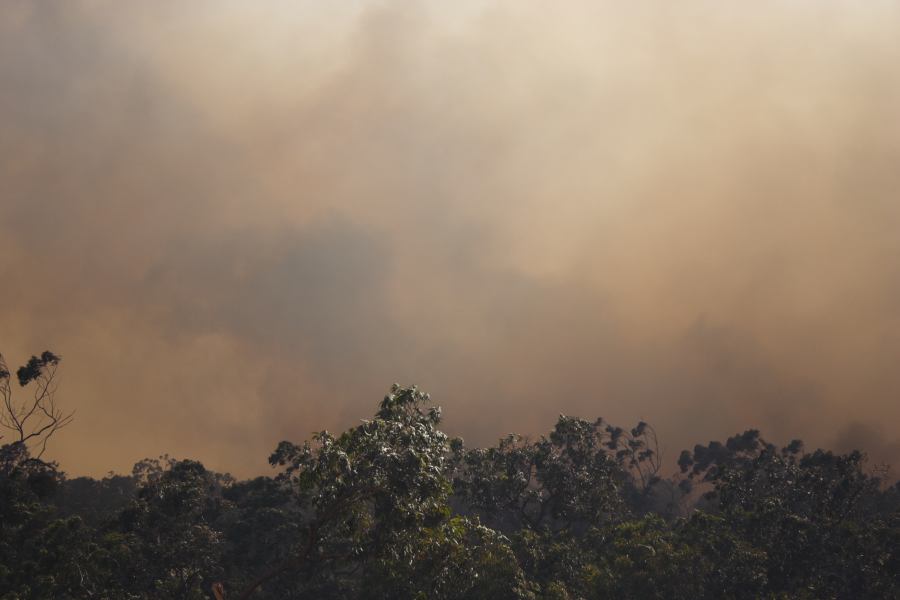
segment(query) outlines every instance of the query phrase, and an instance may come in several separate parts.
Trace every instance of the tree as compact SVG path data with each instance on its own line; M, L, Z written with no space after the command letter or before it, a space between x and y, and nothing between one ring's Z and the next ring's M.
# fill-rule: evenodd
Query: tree
M223 535L214 525L231 506L223 497L222 486L230 484L230 479L209 471L199 462L188 460L171 460L147 469L154 461L146 461L136 464L135 473L150 473L139 488L136 498L120 513L116 527L105 536L104 542L117 556L118 565L111 579L112 587L140 593L140 598L151 600L201 600L207 598L209 586L222 577Z
M683 453L679 461L685 493L694 482L709 493L680 518L655 501L680 489L678 479L659 481L655 434L643 423L628 431L604 423L561 416L551 432L535 441L512 434L490 449L468 449L439 430L441 413L418 388L394 386L371 418L337 436L324 430L302 445L283 441L269 458L278 474L237 482L194 461L162 458L137 462L131 476L67 480L54 464L30 457L25 440L0 446L0 600L86 599L171 600L273 600L287 598L382 600L600 600L611 597L661 599L900 598L900 484L890 486L865 469L862 453L805 452L800 441L778 449L754 430ZM53 361L42 356L23 368L23 378L33 383Z
M690 600L698 598L751 600L762 596L765 589L764 553L737 539L722 519L698 512L690 518L668 523L655 514L613 526L594 529L585 541L584 547L591 557L574 587L583 593L586 598L599 600L612 597Z
M448 600L527 600L534 597L507 538L469 518L457 516L443 522L439 526L405 530L402 534L402 543L395 544L396 550L375 560L367 571L359 597L368 600L392 600L397 598L422 599L438 598Z
M29 457L25 443L16 442L0 446L0 598L14 600L42 600L48 598L64 600L91 597L96 590L96 585L105 581L105 575L97 573L96 546L92 539L92 532L78 515L61 517L52 502L64 479L55 464Z
M17 369L16 376L19 386L23 388L33 383L33 392L31 397L18 401L14 398L11 374L1 353L0 356L0 394L3 404L0 414L0 426L13 432L13 444L19 444L27 448L29 456L39 459L43 456L50 438L59 430L71 423L75 412L66 412L57 405L56 398L57 387L56 374L61 358L49 350L44 352L39 356L32 356L26 364Z
M460 504L484 518L488 524L508 533L525 527L533 530L584 531L588 526L624 518L629 513L629 500L633 507L641 503L636 500L648 492L659 480L656 474L660 466L655 431L643 421L630 431L607 424L603 419L591 421L561 415L550 434L533 442L521 436L509 435L492 448L465 450L458 440L453 445L455 460L454 491Z
M714 441L707 446L696 445L693 453L685 452L679 461L682 471L714 487L706 496L711 503L709 507L723 516L734 534L753 546L766 552L766 575L771 592L797 597L899 597L900 587L897 565L900 534L897 506L885 505L882 481L864 471L865 456L857 451L846 454L836 454L821 450L806 454L799 439L780 449L764 440L755 429L731 438L724 445Z
M414 386L405 388L395 385L383 400L374 418L337 436L323 430L301 445L283 441L269 459L272 464L283 469L276 480L291 492L298 535L285 553L286 559L259 574L245 585L237 600L248 600L261 587L281 579L292 585L295 594L303 592L322 598L331 597L344 598L355 594L366 570L378 561L399 554L409 532L438 526L450 517L449 505L450 483L446 476L448 444L446 435L437 429L441 417L439 408L428 405L431 399Z

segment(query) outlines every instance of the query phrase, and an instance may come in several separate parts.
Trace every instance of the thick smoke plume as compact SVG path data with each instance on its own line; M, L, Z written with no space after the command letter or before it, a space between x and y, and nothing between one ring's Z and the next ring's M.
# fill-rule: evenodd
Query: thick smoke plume
M801 436L811 444L864 446L876 459L899 462L900 321L900 10L895 2L562 2L207 2L9 1L0 5L0 347L12 365L47 347L62 355L60 401L78 410L76 423L55 441L54 455L70 472L99 474L163 452L200 458L213 468L258 473L278 439L304 439L312 429L340 429L366 416L392 381L416 382L444 406L449 431L484 444L509 431L537 434L548 429L559 412L632 424L641 417L655 424L672 463L680 448L756 426L775 442Z

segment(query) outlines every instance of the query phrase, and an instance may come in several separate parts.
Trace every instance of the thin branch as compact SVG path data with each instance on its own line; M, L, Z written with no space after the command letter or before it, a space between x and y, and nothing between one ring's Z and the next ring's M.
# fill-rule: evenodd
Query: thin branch
M0 393L3 403L0 413L0 426L15 432L19 443L28 444L37 452L32 454L39 460L45 453L49 440L56 432L70 424L74 417L74 411L65 414L57 405L56 398L58 388L57 371L58 357L49 360L45 358L36 376L29 378L34 384L34 390L29 400L18 403L14 401L11 383L11 374L4 359L0 354ZM30 380L24 379L23 384L28 384Z

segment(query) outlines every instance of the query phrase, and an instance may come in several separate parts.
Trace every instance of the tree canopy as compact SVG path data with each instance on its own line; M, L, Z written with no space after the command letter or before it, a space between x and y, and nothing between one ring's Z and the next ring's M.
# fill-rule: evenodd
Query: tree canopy
M264 600L285 598L598 600L605 598L900 598L900 489L868 470L862 453L806 452L799 441L778 449L753 430L682 453L679 473L669 478L662 472L655 431L645 422L626 430L603 421L561 416L551 431L535 440L512 434L490 448L471 448L441 432L441 412L419 388L394 385L370 418L341 433L321 431L305 441L280 443L269 458L275 473L242 482L208 470L200 462L162 457L139 462L131 475L69 479L57 466L31 454L35 447L17 439L0 447L0 599ZM19 383L40 385L59 358L47 352L20 370Z

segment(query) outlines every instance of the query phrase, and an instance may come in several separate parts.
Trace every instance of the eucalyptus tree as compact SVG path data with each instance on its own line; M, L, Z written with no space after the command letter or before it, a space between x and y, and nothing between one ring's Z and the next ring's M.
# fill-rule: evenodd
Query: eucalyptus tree
M269 460L281 470L275 480L290 497L294 534L286 548L278 550L283 558L243 583L243 590L233 596L239 600L250 599L259 589L286 588L285 593L298 593L302 590L317 597L345 597L362 594L361 584L374 572L382 572L386 565L397 564L399 557L415 554L414 545L440 533L448 524L451 516L448 501L452 488L447 475L449 463L447 436L438 428L441 418L440 408L430 405L430 397L416 388L394 385L373 417L337 436L323 430L304 443L281 442Z
M45 452L50 438L58 431L72 422L75 411L67 412L57 404L57 368L62 358L50 351L45 351L39 356L32 356L27 363L16 370L15 377L21 389L31 385L31 394L22 399L17 398L14 392L15 386L11 383L12 375L4 358L0 353L0 426L12 434L12 438L8 443L21 445L28 449L28 454L31 458L40 459Z

